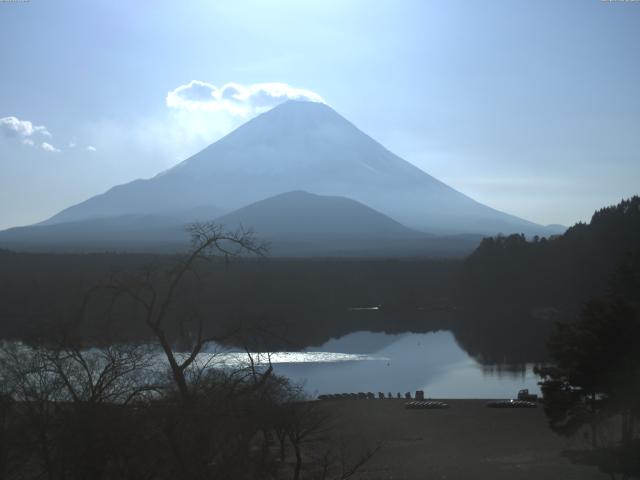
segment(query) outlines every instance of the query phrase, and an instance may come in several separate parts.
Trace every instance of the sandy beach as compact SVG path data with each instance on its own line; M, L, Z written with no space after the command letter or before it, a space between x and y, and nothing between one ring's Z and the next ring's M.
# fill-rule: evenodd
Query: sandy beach
M456 480L461 479L524 480L542 479L585 480L610 478L593 467L573 464L563 455L563 451L582 448L586 445L583 439L570 440L556 435L548 428L543 410L540 406L533 409L495 409L486 407L487 400L444 400L451 408L440 410L408 410L404 408L405 400L330 400L323 402L334 416L338 430L353 451L366 444L383 443L381 450L364 466L355 478L364 479L439 479Z

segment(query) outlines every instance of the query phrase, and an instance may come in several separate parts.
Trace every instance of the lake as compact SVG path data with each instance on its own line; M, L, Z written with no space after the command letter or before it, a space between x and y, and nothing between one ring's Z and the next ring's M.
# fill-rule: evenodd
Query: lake
M515 368L510 366L492 367L483 366L467 354L456 342L452 332L413 333L391 334L358 331L329 341L317 347L309 347L303 352L283 352L275 355L272 359L275 371L297 382L303 382L305 391L314 397L319 394L361 392L391 392L394 396L399 392L404 395L406 391L424 390L426 396L437 398L513 398L521 388L528 388L531 393L539 393L538 380L533 371L533 364Z
M434 398L484 399L513 398L520 389L527 388L532 393L539 393L538 380L533 371L533 364L516 366L512 365L487 366L477 361L460 347L451 331L440 331L425 333L401 333L391 334L382 332L356 331L330 340L319 346L310 346L301 351L252 354L254 362L264 366L270 360L276 373L287 377L301 386L309 396L316 397L321 394L371 392L375 394L382 392L395 394L423 390L426 396ZM248 366L248 356L246 352L210 344L207 349L199 354L197 363L203 368L235 368ZM157 349L157 361L152 362L150 376L167 367L165 355ZM99 355L97 349L90 349L86 353ZM188 353L177 353L178 358L185 357Z

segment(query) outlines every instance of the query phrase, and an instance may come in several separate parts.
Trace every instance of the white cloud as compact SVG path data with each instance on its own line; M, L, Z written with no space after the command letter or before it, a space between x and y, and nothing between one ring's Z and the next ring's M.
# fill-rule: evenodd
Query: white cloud
M27 120L21 120L14 116L9 116L7 117L0 118L0 136L10 139L16 139L26 145L32 146L35 144L32 137L39 135L49 137L51 137L50 132L43 126L34 125L33 123Z
M97 152L104 153L103 161L120 165L127 161L127 175L144 177L153 175L189 157L224 136L253 116L289 99L301 99L322 102L322 98L317 94L307 90L297 89L285 84L257 84L246 86L235 84L227 84L220 88L205 82L193 81L168 93L165 100L168 108L158 114L129 117L125 120L104 118L98 122L85 124L79 137L86 141L85 145L101 145ZM77 142L76 148L81 148L82 142Z
M49 152L60 152L60 150L52 145L46 142L42 142L41 145L42 150Z
M187 84L181 85L166 95L166 105L171 108L188 110L192 111L225 112L235 116L246 116L267 110L287 100L303 100L324 103L322 97L313 91L296 88L284 83L259 83L245 86L237 83L228 83L219 88L209 83L197 80L193 80Z
M18 141L24 145L41 149L46 152L61 152L61 149L46 141L43 141L43 137L52 138L51 134L45 126L39 125L34 125L30 120L22 120L14 116L0 118L0 138L4 138ZM70 149L77 148L77 144L75 140L70 142L66 145ZM94 146L89 145L86 150L93 152L97 151Z

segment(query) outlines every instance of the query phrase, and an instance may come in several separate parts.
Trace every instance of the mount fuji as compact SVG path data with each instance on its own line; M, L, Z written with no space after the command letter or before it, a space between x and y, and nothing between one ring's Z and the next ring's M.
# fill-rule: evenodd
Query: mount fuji
M142 217L155 225L182 225L197 219L215 219L257 202L288 192L302 191L321 196L351 199L399 224L394 233L420 232L439 235L518 233L547 235L556 231L486 206L453 189L389 151L325 104L300 101L288 101L254 118L203 150L175 166L149 179L140 179L118 186L64 210L38 225L0 232L0 245L10 238L13 245L37 236L40 243L46 240L48 228L56 226L55 244L65 244L63 223L75 231L94 228L96 224L111 225L108 230L116 237L120 218L127 219L121 242L124 248L132 227L131 218ZM274 219L278 216L274 209L269 209ZM325 214L331 216L330 208Z

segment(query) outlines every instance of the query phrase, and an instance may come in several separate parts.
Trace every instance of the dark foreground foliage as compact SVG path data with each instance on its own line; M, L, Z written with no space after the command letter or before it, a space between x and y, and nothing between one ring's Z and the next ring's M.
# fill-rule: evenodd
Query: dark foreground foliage
M202 288L201 267L219 256L262 255L263 247L249 231L228 232L213 223L192 226L193 249L185 256L174 258L170 264L148 265L138 271L114 277L87 290L78 309L56 323L46 336L35 339L28 345L17 342L6 343L0 351L0 479L181 479L192 480L216 479L349 478L376 450L368 450L348 461L347 452L334 452L329 419L318 403L305 401L299 389L274 374L268 356L261 362L252 352L265 332L236 327L218 334L206 330L201 303L210 291ZM242 364L205 350L212 343L232 339L246 348L246 362ZM112 334L125 321L146 333L147 344L114 342ZM89 348L88 333L97 328L106 335L103 348ZM178 340L185 346L179 354L172 346Z
M640 256L640 197L636 196L617 205L598 210L593 216L589 224L579 223L567 230L565 234L549 238L526 239L521 233L484 239L478 248L463 264L455 304L468 313L457 317L456 330L463 345L477 355L487 353L492 356L484 360L499 362L505 360L498 355L516 355L519 348L529 360L545 360L545 341L557 321L575 318L589 299L603 296L614 287L620 291L640 290L639 272ZM491 344L500 344L502 348L490 348ZM517 342L524 337L529 342Z
M614 274L609 276L610 282L607 295L587 302L575 320L558 322L548 342L551 363L536 370L542 378L541 386L544 397L544 407L551 427L556 433L569 436L581 433L590 440L591 450L569 453L574 460L595 465L615 479L618 474L623 478L640 475L640 351L638 344L640 339L640 264L637 250L627 251ZM637 202L606 210L599 216L613 215L614 219L626 215L637 216L637 212L629 212L630 205L637 210ZM630 225L621 221L616 227L623 230ZM615 248L620 248L621 242L614 242ZM629 230L629 234L632 238L635 230ZM632 246L626 244L621 252Z
M3 391L0 400L0 479L219 479L348 478L347 471L366 461L376 449L364 447L343 465L342 460L347 452L334 452L331 419L319 403L305 401L299 389L272 373L268 366L257 368L250 362L230 368L212 368L211 360L192 365L187 373L190 396L185 400L168 373L158 363L158 352L143 346L122 346L90 351L66 347L30 348L12 343L3 348L0 361Z
M638 342L640 336L640 314L637 306L619 298L588 302L577 322L559 323L549 341L549 349L552 363L536 370L542 378L541 386L544 397L544 406L551 428L557 433L568 436L582 433L586 439L590 439L592 450L579 453L576 459L596 465L613 477L617 471L625 478L640 474L640 361Z

